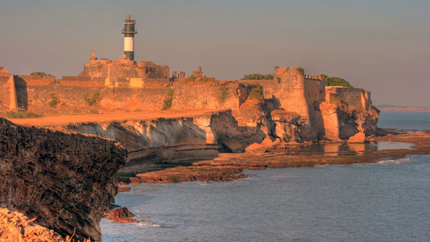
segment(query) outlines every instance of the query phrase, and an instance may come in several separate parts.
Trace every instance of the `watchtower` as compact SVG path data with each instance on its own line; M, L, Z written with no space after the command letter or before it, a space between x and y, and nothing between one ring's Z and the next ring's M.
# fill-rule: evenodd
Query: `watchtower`
M132 19L131 20L131 15L128 15L128 19L124 19L124 27L122 30L122 34L124 34L124 54L126 58L130 60L134 60L134 35L137 34L137 30L135 28L136 20Z

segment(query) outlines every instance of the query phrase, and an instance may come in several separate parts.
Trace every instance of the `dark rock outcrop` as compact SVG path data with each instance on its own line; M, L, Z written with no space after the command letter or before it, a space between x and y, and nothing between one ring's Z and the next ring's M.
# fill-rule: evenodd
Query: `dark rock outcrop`
M120 207L122 208L113 209L106 217L109 219L118 219L123 218L134 217L134 214L129 211L126 207Z
M36 218L35 223L54 230L63 236L72 235L76 227L76 233L73 239L82 240L88 238L94 240L101 241L101 233L99 225L103 213L114 200L117 190L117 172L121 165L125 164L127 151L112 140L78 134L69 134L31 127L22 127L0 118L0 207L4 207L18 211L31 218Z

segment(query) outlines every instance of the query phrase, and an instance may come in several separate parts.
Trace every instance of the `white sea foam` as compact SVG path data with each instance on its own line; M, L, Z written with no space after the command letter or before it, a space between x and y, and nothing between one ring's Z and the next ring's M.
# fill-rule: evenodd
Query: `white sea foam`
M390 159L383 159L377 162L379 164L399 164L411 161L411 158L409 157L404 157L406 158Z

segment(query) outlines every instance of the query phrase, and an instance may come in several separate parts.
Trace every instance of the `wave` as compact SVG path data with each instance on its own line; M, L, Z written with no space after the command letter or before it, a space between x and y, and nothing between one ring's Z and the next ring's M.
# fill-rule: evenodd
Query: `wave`
M409 157L402 158L392 159L387 158L379 160L377 163L378 164L400 164L411 161L411 157L407 156Z

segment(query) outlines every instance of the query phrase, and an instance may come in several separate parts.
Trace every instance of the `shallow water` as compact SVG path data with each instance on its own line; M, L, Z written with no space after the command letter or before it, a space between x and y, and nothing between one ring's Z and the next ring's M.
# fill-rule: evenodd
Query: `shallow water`
M129 208L141 222L137 224L115 224L107 219L102 220L101 225L104 242L119 241L350 241L430 241L430 194L428 190L430 186L430 156L411 155L401 159L384 159L377 163L339 166L332 165L309 168L291 168L245 171L256 176L227 183L212 182L208 183L196 182L172 184L133 184L131 192L118 194L115 203ZM386 128L391 121L393 128L403 129L403 113L397 113L398 123L395 116L382 113L381 124ZM430 119L426 120L427 115L418 115L419 119L424 117L424 120L410 121L409 129L430 129ZM366 149L389 149L395 146L400 149L411 144L380 142L375 146Z
M338 143L316 144L306 146L301 148L301 152L306 152L319 153L323 154L327 156L350 155L352 154L361 155L368 151L373 151L393 149L412 149L413 144L409 143L399 142L390 142L380 141L373 143L350 143L352 144Z
M430 185L430 156L410 156L396 160L387 159L375 164L368 164L337 166L324 166L312 168L294 168L247 171L257 176L226 183L211 182L207 183L196 182L173 184L135 184L131 192L117 195L116 203L127 207L137 215L137 219L149 221L137 224L114 224L106 219L102 220L103 241L426 241L430 240L430 194L427 189Z

